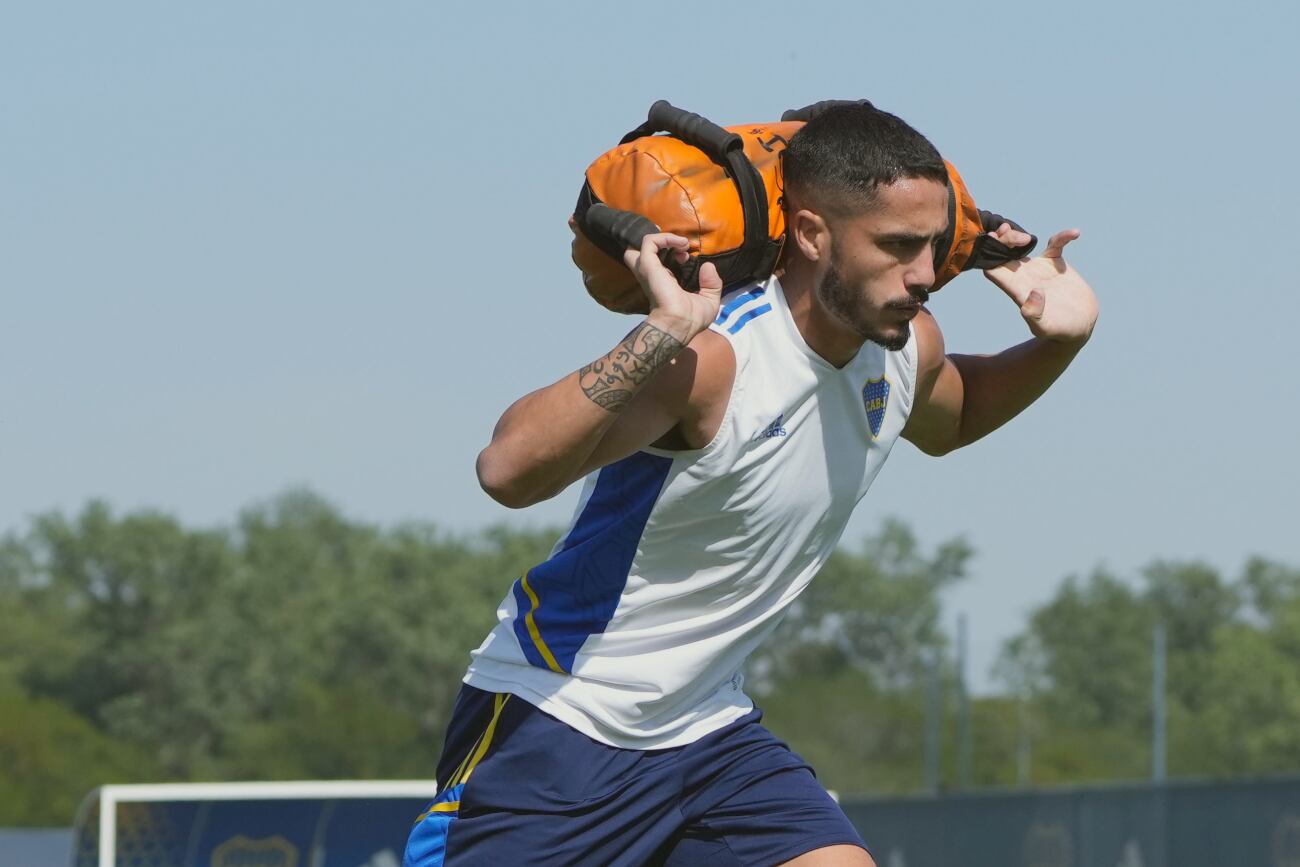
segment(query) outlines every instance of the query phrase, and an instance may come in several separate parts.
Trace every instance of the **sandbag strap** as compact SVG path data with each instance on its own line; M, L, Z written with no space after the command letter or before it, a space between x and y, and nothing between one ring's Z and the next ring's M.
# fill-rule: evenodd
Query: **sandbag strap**
M651 106L646 121L623 137L620 144L626 144L639 138L665 132L699 149L715 163L723 167L737 188L743 215L743 240L737 265L737 273L745 275L746 280L757 278L766 257L768 234L768 201L762 177L744 153L744 143L741 137L697 114L674 106L665 100L658 100Z

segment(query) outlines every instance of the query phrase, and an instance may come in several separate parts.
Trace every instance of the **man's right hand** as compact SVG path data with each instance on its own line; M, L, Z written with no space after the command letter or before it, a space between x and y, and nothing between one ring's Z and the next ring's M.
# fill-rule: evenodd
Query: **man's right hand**
M723 283L713 263L704 263L699 272L699 293L693 293L683 289L673 274L661 261L660 256L664 251L680 264L686 262L689 256L689 241L684 237L669 233L656 233L645 236L640 250L626 250L623 261L636 277L649 302L648 321L684 345L709 326L718 315Z

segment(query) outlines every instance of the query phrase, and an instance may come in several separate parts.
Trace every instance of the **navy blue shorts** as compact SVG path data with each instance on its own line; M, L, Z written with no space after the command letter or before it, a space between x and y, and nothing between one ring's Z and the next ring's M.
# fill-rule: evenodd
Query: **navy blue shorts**
M622 865L626 867L708 865L759 867L778 864L820 847L840 844L867 846L835 802L817 782L809 765L761 725L759 710L685 747L649 751L618 749L588 738L516 696L490 693L465 685L459 695L437 771L443 790L415 824L406 849L405 867L467 867L471 865Z

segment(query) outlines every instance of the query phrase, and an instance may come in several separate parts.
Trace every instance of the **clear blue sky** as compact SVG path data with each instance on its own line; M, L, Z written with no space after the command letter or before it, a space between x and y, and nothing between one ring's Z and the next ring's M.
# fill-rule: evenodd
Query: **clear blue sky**
M938 461L901 444L849 528L849 542L894 513L912 524L928 544L962 534L978 549L971 580L948 596L949 613L969 612L976 683L983 686L999 645L1066 575L1104 563L1127 573L1153 558L1204 558L1233 572L1253 552L1300 563L1296 514L1300 420L1293 334L1300 316L1296 233L1300 14L1295 3L883 4L879 3L633 5L626 3L9 3L0 35L0 529L22 529L29 515L104 497L121 510L157 506L193 524L228 523L243 505L306 483L357 517L386 523L415 518L466 531L499 521L547 525L567 518L574 493L524 513L508 513L477 490L472 461L507 403L604 352L629 326L587 300L568 257L566 220L585 166L662 97L730 124L775 119L783 109L825 98L869 98L913 122L960 168L978 201L1045 235L1076 224L1085 234L1070 252L1103 301L1095 340L1050 396L990 440ZM1025 336L1017 311L980 275L965 275L933 300L954 351L995 351Z

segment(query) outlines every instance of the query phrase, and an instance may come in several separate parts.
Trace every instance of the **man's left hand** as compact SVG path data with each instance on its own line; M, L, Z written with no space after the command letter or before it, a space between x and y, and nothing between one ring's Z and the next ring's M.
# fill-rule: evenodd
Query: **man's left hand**
M1042 256L1010 262L984 272L987 278L1004 291L1019 308L1032 333L1038 337L1063 343L1082 344L1090 337L1100 311L1094 293L1082 276L1065 261L1062 254L1065 246L1080 236L1079 229L1068 229L1052 235ZM1028 242L1028 237L1005 223L992 234L1009 247Z

